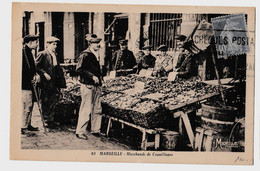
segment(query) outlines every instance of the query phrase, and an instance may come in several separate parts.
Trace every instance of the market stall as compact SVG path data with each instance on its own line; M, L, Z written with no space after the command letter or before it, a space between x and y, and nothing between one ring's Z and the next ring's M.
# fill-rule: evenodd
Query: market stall
M216 96L219 94L215 85L208 85L201 82L196 78L185 80L178 79L176 82L170 82L165 78L142 77L135 75L130 75L126 77L118 77L108 80L103 88L104 92L102 104L103 106L103 113L108 116L115 118L118 118L121 123L131 124L139 129L143 132L143 141L142 145L143 149L146 149L147 145L144 145L146 138L144 129L152 129L156 131L148 131L156 135L159 132L164 132L160 128L167 130L167 126L165 126L165 122L173 117L176 118L180 118L183 122L185 127L192 147L194 143L194 134L192 130L188 115L190 112L195 111L200 107L200 102L201 102ZM137 86L143 83L143 87L141 88ZM160 141L155 138L155 142Z
M187 136L191 149L196 150L201 150L204 142L199 142L207 135L211 136L215 133L208 130L214 130L214 122L220 119L215 117L225 115L211 115L206 112L204 103L212 99L217 98L221 99L217 84L213 81L203 82L196 78L186 79L178 79L174 81L168 81L167 78L146 77L133 74L127 76L123 76L107 79L103 85L102 89L103 93L102 98L102 111L103 115L108 121L104 123L106 128L105 134L109 137L111 128L113 128L112 123L117 122L121 124L123 129L125 124L142 132L141 149L145 150L150 147L153 149L159 149L174 150L176 139L181 136ZM61 99L59 113L63 113L62 117L64 120L64 110L72 112L65 107L64 104L69 105L73 108L73 114L76 119L81 100L80 93L80 83L75 79L71 79L67 81L68 85L67 89L63 90ZM194 112L202 118L198 127L191 122L189 114ZM179 120L176 126L179 130L171 130L168 123L173 119ZM228 129L231 129L234 123L234 115L223 118L226 119L231 118L231 120L222 120L229 122ZM232 91L233 87L224 85L222 90L225 92ZM148 141L148 136L153 136L152 141ZM224 78L223 83L231 81ZM173 139L165 141L165 137ZM209 143L213 143L209 137ZM173 144L162 144L164 142Z
M102 88L103 93L102 98L102 111L104 118L108 119L106 133L108 137L113 122L119 122L122 126L126 125L142 131L142 138L141 147L144 151L149 147L156 149L160 149L162 144L160 140L164 142L163 138L169 138L168 144L163 145L166 150L174 150L174 144L179 135L181 137L186 136L189 142L184 144L190 146L192 150L201 150L203 146L211 146L214 134L218 133L225 134L225 130L231 130L235 122L236 109L232 108L230 116L224 114L228 111L227 100L225 97L225 93L230 90L233 86L224 86L223 83L229 83L233 80L221 80L220 75L218 71L215 53L214 43L207 42L206 44L197 44L189 40L195 35L203 35L213 37L212 25L203 20L194 30L191 35L187 38L185 43L189 45L187 48L196 60L201 55L211 59L215 73L214 81L203 82L198 78L193 76L188 79L176 78L177 74L175 71L166 78L150 77L151 73L139 75L133 74L133 69L123 70L111 71L110 78L105 81ZM74 101L76 105L75 113L78 109L80 104L80 97L79 84L77 83L64 91L65 97L67 96ZM220 107L225 109L224 110L213 109L219 112L208 111L209 108L216 104L206 104L206 102L216 97L220 102ZM201 115L198 126L192 121L190 115ZM152 142L148 142L147 133L154 136ZM171 122L173 119L178 120L178 124ZM173 123L179 129L172 129ZM205 147L205 151L210 150L210 147ZM196 29L205 27L210 29Z

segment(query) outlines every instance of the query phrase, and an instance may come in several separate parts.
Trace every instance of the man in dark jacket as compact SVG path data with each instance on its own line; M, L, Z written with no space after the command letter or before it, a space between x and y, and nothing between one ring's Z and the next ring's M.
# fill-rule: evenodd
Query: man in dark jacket
M190 52L182 52L184 53L180 54L178 64L177 62L177 67L178 77L181 78L185 78L187 79L193 76L197 76L198 72L198 67L196 59L196 56Z
M187 79L194 76L197 76L198 72L197 56L188 50L187 51L185 47L179 55L178 60L176 67L177 68L173 70L179 74L177 74L179 78L183 78Z
M145 51L145 55L141 57L141 58L138 63L138 74L139 72L139 71L143 69L154 68L156 59L152 54L151 56L151 46L147 45L148 46L144 46L142 49Z
M182 55L188 52L184 47L184 44L187 37L184 35L178 35L176 36L175 37L176 43L176 47L173 52L173 68L174 72L177 68L177 67L181 67L176 65L178 64L178 63Z
M119 41L120 49L114 52L112 59L113 70L118 70L133 69L136 65L137 64L133 52L127 49L127 40L121 40Z
M91 116L91 133L97 136L100 132L101 124L102 117L101 112L102 111L100 98L101 94L102 77L99 60L100 61L99 51L101 38L99 38L94 34L86 34L86 40L88 41L89 47L80 54L77 65L76 70L79 73L81 86L81 96L82 100L79 112L79 116L76 131L76 135L78 138L87 140L87 132L86 130Z
M44 51L41 52L40 51L36 60L36 68L39 73L41 77L41 84L40 82L41 88L42 110L45 123L46 127L53 127L54 125L55 107L58 99L58 95L60 90L60 88L65 88L66 84L63 71L59 63L58 57L56 52L57 44L60 40L58 38L54 37L51 36L46 39L47 47Z
M33 84L40 81L40 79L39 74L38 76L36 72L35 61L32 52L32 50L36 50L38 45L38 38L40 37L33 35L28 35L24 37L23 41L24 41L22 57L22 104L23 108L22 119L21 133L24 134L27 130L32 131L38 131L38 128L32 126L31 123L32 112L35 94L34 93Z

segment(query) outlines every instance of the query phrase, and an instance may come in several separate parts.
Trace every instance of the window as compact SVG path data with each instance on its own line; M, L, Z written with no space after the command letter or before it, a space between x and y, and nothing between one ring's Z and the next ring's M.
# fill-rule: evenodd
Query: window
M178 14L160 13L151 13L150 16L150 20L149 35L150 45L152 46L152 50L156 50L158 46L162 45L160 44L166 44L164 45L168 46L168 50L173 50L175 46L176 43L174 37L178 34L180 34L180 26L182 19L181 20L182 14Z
M22 37L23 37L29 34L29 22L31 13L27 11L24 11L23 16L23 20L22 33Z

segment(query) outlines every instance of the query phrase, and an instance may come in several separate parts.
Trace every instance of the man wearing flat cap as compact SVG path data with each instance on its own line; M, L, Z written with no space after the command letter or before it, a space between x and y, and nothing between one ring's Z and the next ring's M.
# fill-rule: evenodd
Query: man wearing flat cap
M102 39L97 37L97 35L93 34L87 34L86 39L88 42L89 47L81 53L78 59L78 63L76 67L76 72L78 72L80 77L81 89L81 96L82 100L79 112L78 123L77 122L76 134L77 138L87 140L87 127L91 118L91 133L94 135L99 135L101 126L102 115L101 114L102 111L100 98L101 94L102 77L100 65L100 55L99 57L100 42Z
M144 46L142 49L145 51L145 55L141 57L141 59L139 61L137 67L138 65L138 72L137 70L138 74L140 70L145 69L154 68L156 58L152 55L151 54L151 46L147 45L148 46Z
M112 57L112 69L115 70L133 69L136 65L136 60L134 55L133 52L127 49L127 40L121 40L119 41L120 49L116 51L115 52Z
M169 72L173 71L172 70L172 63L173 59L171 55L167 54L167 49L169 48L165 45L161 45L156 49L161 52L161 53L156 56L155 67L154 65L153 74L154 76L163 77L167 77Z
M33 86L33 84L40 82L40 78L36 71L35 62L32 52L32 50L36 50L38 46L38 39L39 37L35 35L26 35L23 39L23 43L22 64L22 104L23 108L22 119L21 133L23 134L27 132L28 131L38 131L38 128L34 127L31 125L31 121L33 106L35 100L35 94Z
M196 60L196 56L193 55L187 48L185 44L186 36L184 35L177 35L175 38L177 42L177 47L174 51L173 66L173 71L177 72L178 77L187 79L191 77L192 76L196 76L198 71L198 68Z
M178 35L176 36L175 37L176 43L176 47L173 52L173 70L176 70L178 61L180 58L180 54L183 54L181 53L188 51L184 49L184 43L186 39L186 36L184 35Z
M59 62L59 59L56 52L57 44L60 40L57 38L52 36L47 38L46 37L46 42L47 46L45 50L40 52L39 52L38 56L36 60L36 68L39 73L41 77L41 81L40 85L41 89L42 111L46 127L50 128L54 126L55 126L54 118L55 114L55 107L58 100L58 96L60 92L60 88L65 88L66 84L64 74Z

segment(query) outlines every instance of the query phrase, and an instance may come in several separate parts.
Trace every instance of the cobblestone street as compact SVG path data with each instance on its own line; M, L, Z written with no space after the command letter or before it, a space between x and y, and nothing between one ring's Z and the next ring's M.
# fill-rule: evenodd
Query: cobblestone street
M44 133L37 104L35 102L33 112L32 121L32 125L39 127L39 132L29 132L25 135L21 135L21 149L49 149L72 150L128 150L131 148L126 145L124 145L116 141L106 137L97 137L89 133L88 134L88 140L83 140L76 138L75 133L75 125L60 125L55 129L51 129L48 133Z

